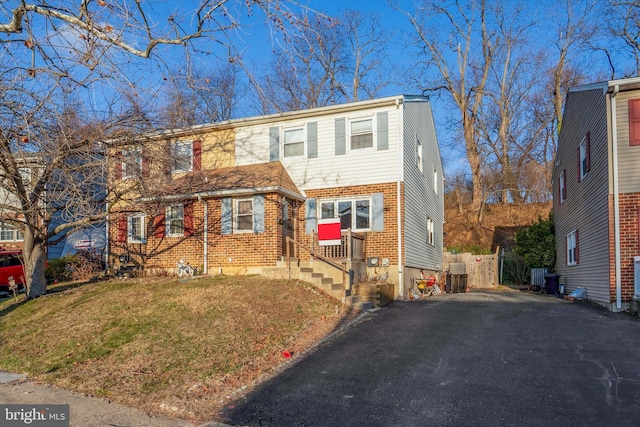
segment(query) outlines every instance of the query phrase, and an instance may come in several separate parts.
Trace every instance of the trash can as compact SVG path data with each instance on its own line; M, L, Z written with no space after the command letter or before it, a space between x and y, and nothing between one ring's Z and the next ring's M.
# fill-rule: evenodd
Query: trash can
M544 275L546 292L548 294L557 294L558 292L558 287L560 274L549 273Z
M445 292L450 293L465 293L467 286L467 274L448 274L446 277L445 288Z

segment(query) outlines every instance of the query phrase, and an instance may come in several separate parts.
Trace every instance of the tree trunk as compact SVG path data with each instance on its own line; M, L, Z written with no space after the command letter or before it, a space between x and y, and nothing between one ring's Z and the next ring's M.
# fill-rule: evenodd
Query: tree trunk
M36 239L32 230L27 227L24 233L23 258L24 262L25 284L27 292L27 298L32 299L46 294L46 279L45 275L46 261L46 254L42 242Z

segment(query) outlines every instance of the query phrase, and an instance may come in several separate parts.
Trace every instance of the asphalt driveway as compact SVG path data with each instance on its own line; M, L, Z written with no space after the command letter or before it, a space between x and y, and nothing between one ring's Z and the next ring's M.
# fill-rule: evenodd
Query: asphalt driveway
M241 400L229 405L222 415L228 424L255 426L526 426L640 425L640 320L625 314L616 314L584 302L570 303L552 296L511 291L484 291L440 296L423 301L397 302L364 317L363 321L330 341Z

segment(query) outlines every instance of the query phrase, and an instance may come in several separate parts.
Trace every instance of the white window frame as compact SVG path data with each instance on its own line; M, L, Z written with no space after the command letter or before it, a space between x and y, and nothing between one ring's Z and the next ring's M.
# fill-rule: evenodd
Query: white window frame
M566 199L565 195L566 191L566 169L565 171L564 169L559 178L559 196L560 204L564 203Z
M433 170L433 184L434 192L437 196L438 192L438 185L439 183L438 172L434 165Z
M349 202L351 205L351 227L352 231L364 232L365 231L371 231L373 224L373 201L371 196L359 196L353 197L334 199L319 199L317 217L322 219L331 218L339 218L340 214L339 207L340 203L345 203ZM358 210L358 202L368 202L368 211L367 215L368 223L368 227L364 228L357 228ZM332 212L333 216L324 216L322 211L323 205L332 206ZM341 228L342 230L346 230L346 228Z
M416 143L416 165L421 173L423 173L423 147L422 143L417 135L416 135L415 139Z
M180 237L184 236L184 205L182 204L168 205L165 211L165 236L170 237ZM172 228L173 222L176 222L176 228L180 229L180 231L171 232ZM177 215L173 216L174 211ZM178 224L181 220L181 226Z
M588 174L587 169L587 141L586 137L584 137L581 142L579 147L580 161L580 180L582 181L587 175Z
M427 243L431 245L435 245L434 232L434 220L429 217L427 217L427 224L426 228L427 234Z
M123 160L121 169L122 171L122 179L135 178L140 178L142 173L142 149L139 147L132 147L134 148L129 148L122 151ZM135 163L136 169L131 171L131 168Z
M236 233L250 233L254 232L255 210L254 202L253 198L239 198L234 200L233 231ZM241 229L239 227L240 222L239 220L241 215L240 212L240 204L246 202L250 203L251 209L251 213L242 214L242 216L250 217L250 227Z
M348 127L347 131L349 151L354 151L358 152L361 151L374 150L376 146L376 124L375 115L369 115L363 116L353 117L348 119ZM354 133L352 130L354 123L361 122L365 121L371 121L371 146L363 147L353 147L352 138L354 136L365 135L370 132L362 132Z
M133 244L141 244L146 243L146 215L141 213L129 215L127 219L127 242ZM140 219L140 231L139 235L134 235L134 219Z
M573 266L578 264L576 255L577 253L577 230L573 230L573 231L566 235L566 258L567 266Z
M283 129L282 140L283 141L282 148L282 158L297 157L302 157L306 155L306 142L307 138L306 131L306 127L301 125L302 126L289 127ZM293 142L287 142L287 133L296 132L297 131L301 132L302 136L301 140ZM299 154L291 154L287 155L287 146L298 145L296 144L301 144L302 148L302 152Z
M20 231L14 227L0 221L0 242L7 242L24 241L24 236ZM6 239L3 237L3 233L6 238L10 233L10 238Z
M171 173L178 173L191 172L193 169L193 141L175 141L171 143ZM189 157L188 166L185 168L179 167L178 160L179 160L178 156L184 156L185 158ZM184 154L179 153L181 149L185 150ZM185 159L185 164L187 163Z

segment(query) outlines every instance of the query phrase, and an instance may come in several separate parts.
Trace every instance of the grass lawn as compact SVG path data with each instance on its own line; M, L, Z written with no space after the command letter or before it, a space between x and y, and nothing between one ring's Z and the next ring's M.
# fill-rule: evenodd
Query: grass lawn
M284 362L283 351L293 352L294 357L333 331L350 315L338 301L318 292L309 284L295 280L271 280L256 276L221 276L200 278L181 282L176 279L158 278L131 279L81 284L69 284L50 289L48 296L26 301L24 295L0 301L0 370L26 374L41 381L86 394L103 397L159 415L180 417L199 422L215 419L220 408L263 378L276 372L276 367Z

